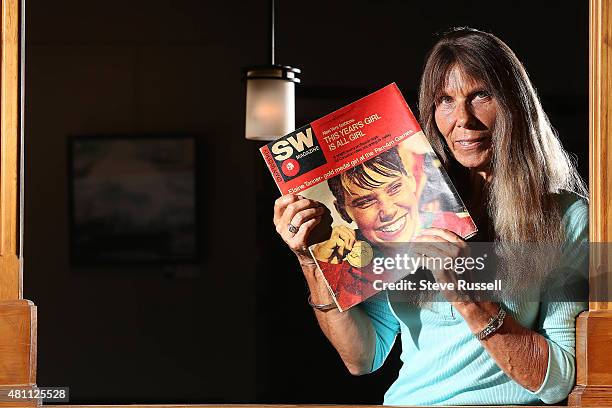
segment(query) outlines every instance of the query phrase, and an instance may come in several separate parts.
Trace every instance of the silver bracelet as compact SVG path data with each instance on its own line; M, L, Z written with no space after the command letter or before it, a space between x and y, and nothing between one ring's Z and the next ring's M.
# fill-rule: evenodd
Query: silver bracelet
M316 304L312 302L311 294L309 294L308 297L308 304L313 308L317 310L324 311L333 310L331 309L337 308L337 305L332 301L331 303L325 304Z
M494 333L503 325L504 319L507 314L501 305L498 314L495 316L490 318L488 323L486 327L479 332L475 334L476 338L479 340L483 340L485 339Z

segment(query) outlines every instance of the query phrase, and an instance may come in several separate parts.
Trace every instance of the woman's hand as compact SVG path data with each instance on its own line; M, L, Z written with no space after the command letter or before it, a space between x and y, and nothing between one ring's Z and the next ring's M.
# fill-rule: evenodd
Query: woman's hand
M325 243L332 240L330 236L345 237L346 241L342 240L344 251L354 242L354 231L352 242L347 236L347 231L337 233L329 227L331 223L331 215L326 207L318 202L296 195L285 195L276 200L274 207L274 215L273 220L278 233L298 257L310 291L311 301L316 304L332 304L334 301L323 275L319 273L313 258L309 255L308 246L311 241ZM376 333L369 317L361 308L354 307L344 312L334 309L323 311L315 309L315 315L322 330L339 354L349 371L355 375L367 373L371 369L374 356ZM296 228L295 232L289 231L289 224Z
M341 263L346 255L351 251L356 240L356 236L355 231L345 226L337 226L332 228L332 233L330 239L326 241L316 245L313 251L315 259L334 264Z
M421 230L419 235L414 238L415 246L418 250L418 252L428 257L451 258L455 260L456 258L469 256L469 249L467 243L460 236L449 230L438 228L426 228ZM438 270L433 272L442 272Z
M493 335L481 341L481 343L503 371L518 383L529 390L534 391L540 387L545 378L548 362L548 345L545 338L536 332L520 325L512 316L508 315L503 322L503 326ZM450 231L437 228L429 228L421 231L421 235L415 239L420 252L422 242L425 255L432 257L450 257L454 260L460 257L470 256L468 245L462 238ZM474 301L459 291L441 291L446 298L461 315L472 333L478 333L488 325L491 318L499 313L500 305L492 301ZM437 283L445 283L454 282L456 289L459 276L463 280L471 281L470 272L467 268L463 274L457 274L454 270L442 270L432 271Z
M275 200L273 221L277 232L297 256L301 263L312 263L313 261L308 251L308 238L313 229L317 226L326 210L325 206L316 201L305 198L299 195L285 195ZM290 228L290 225L297 229Z
M416 252L423 255L428 258L433 258L430 263L434 265L441 265L448 264L451 259L454 266L457 258L469 256L469 248L466 242L459 236L453 232L445 229L437 228L426 228L413 240ZM466 301L466 294L457 290L458 286L459 274L462 279L469 278L470 272L466 271L460 274L453 269L441 268L429 268L431 271L437 283L446 284L452 283L455 289L451 290L442 290L443 295L452 303Z

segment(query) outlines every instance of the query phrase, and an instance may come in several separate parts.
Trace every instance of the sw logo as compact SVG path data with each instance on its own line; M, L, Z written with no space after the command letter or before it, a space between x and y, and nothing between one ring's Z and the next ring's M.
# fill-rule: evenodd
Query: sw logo
M311 127L307 127L306 130L300 129L292 134L290 134L279 140L272 145L271 150L276 161L283 161L293 156L294 150L298 152L302 152L307 148L312 148L314 143L313 133Z
M281 173L284 181L288 181L296 177L320 166L327 162L312 128L308 125L298 129L276 141L271 144L270 150L278 167L282 170Z

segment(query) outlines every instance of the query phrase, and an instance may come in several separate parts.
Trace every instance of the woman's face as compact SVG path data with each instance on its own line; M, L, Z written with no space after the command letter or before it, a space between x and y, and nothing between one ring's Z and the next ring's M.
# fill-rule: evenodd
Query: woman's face
M486 170L489 166L492 153L491 140L493 127L495 123L498 108L498 104L482 81L467 75L456 65L451 69L446 86L441 97L436 101L435 114L435 122L454 157L462 166L476 170Z
M351 183L347 186L350 190L350 194L345 191L345 208L350 217L354 220L362 234L370 243L382 245L386 242L409 242L417 230L419 222L418 217L418 198L416 194L416 183L414 177L410 174L406 175L400 174L390 177L385 176L367 169L368 176L379 182L381 186L371 189L366 189Z

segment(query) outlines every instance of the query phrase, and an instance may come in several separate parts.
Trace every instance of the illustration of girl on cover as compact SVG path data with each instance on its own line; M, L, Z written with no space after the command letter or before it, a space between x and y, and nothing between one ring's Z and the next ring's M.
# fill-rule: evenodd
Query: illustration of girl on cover
M386 271L382 274L373 273L372 259L384 252L398 251L398 243L408 243L424 228L434 227L448 229L465 238L474 231L474 226L462 203L449 187L440 168L437 158L427 143L418 144L421 135L413 135L409 143L405 142L382 153L372 159L328 180L327 184L334 198L333 206L344 222L334 225L329 239L311 246L311 251L333 294L339 308L345 310L378 292L373 285L375 279L393 283L404 276L394 276L394 271ZM356 225L358 229L353 229L350 225Z

